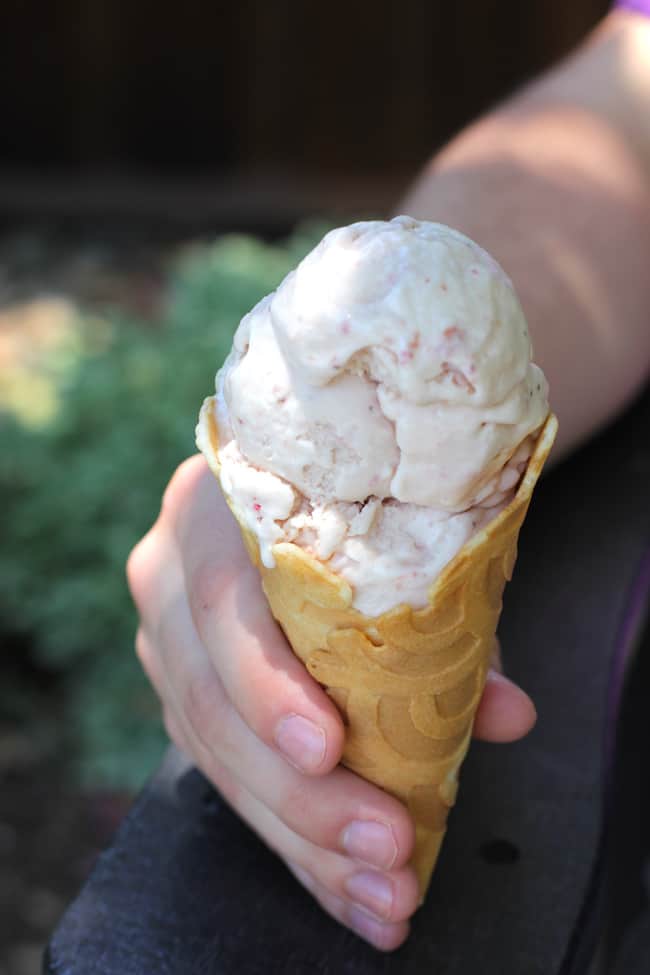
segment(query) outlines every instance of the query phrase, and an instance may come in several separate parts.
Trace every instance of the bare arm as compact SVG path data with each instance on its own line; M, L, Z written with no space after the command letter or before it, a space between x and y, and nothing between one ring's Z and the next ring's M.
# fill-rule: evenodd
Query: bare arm
M537 360L549 378L553 406L561 421L556 458L581 441L628 402L648 374L650 362L650 20L630 14L611 14L574 55L489 115L467 129L431 161L398 210L452 225L470 235L496 256L514 280L530 325Z

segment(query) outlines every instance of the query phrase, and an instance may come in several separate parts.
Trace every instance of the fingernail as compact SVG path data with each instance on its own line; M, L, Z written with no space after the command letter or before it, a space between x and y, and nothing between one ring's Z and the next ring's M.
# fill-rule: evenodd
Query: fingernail
M382 922L371 917L355 906L351 906L346 913L346 920L350 927L361 937L378 947L383 947L385 932L385 927Z
M398 849L392 828L387 824L375 821L351 821L344 830L341 839L343 848L349 855L370 865L389 870L393 865L397 857Z
M297 714L291 714L281 720L276 729L275 738L276 744L290 763L302 771L316 771L323 761L326 751L326 736L324 730L311 721Z
M344 882L344 887L348 896L360 906L370 911L381 920L387 920L391 912L393 901L393 886L389 878L376 872L361 872L350 875Z
M529 699L529 695L515 682L497 670L489 669L486 676L486 681L495 684L508 688L524 698Z
M496 683L505 684L512 684L513 682L499 671L494 668L491 668L487 671L486 680Z

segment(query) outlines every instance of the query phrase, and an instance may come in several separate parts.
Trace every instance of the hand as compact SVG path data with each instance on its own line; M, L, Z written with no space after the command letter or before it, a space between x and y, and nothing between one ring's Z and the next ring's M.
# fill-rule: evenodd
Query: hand
M408 812L398 801L339 765L345 732L337 708L294 655L268 610L257 571L246 556L238 529L203 458L195 456L179 467L166 492L158 521L131 553L127 569L129 584L141 617L136 642L138 656L161 700L166 728L172 740L196 763L234 809L278 855L327 912L381 950L393 950L408 936L409 918L419 904L415 872L407 864L413 848L414 827ZM489 676L475 724L475 735L491 741L510 741L524 735L536 721L532 701L518 688L494 669Z

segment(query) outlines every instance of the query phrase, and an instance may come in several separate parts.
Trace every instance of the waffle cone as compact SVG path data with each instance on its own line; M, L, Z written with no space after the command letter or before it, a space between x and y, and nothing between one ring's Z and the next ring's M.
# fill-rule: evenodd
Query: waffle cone
M404 604L376 617L367 617L352 608L352 590L347 582L292 542L273 546L274 568L262 565L257 539L243 524L239 523L248 553L261 574L264 591L273 612L296 654L337 705L347 726L342 764L405 803L416 823L416 842L412 861L424 897L444 838L448 813L456 798L459 769L469 745L475 715L482 694L502 604L502 592L515 564L518 537L533 491L556 435L557 419L548 416L514 499L492 522L471 538L442 571L430 589L428 606L416 610ZM208 435L202 446L213 471L219 476L217 432L209 399L202 412Z

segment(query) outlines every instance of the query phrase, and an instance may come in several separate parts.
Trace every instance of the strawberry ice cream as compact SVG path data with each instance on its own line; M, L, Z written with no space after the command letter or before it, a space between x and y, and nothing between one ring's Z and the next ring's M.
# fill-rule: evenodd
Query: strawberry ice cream
M489 255L467 237L442 225L400 217L391 220L359 223L330 232L284 281L243 319L235 335L233 349L217 376L217 395L204 401L196 441L209 458L208 418L215 419L219 435L218 471L222 488L238 518L257 536L263 563L273 566L273 544L289 541L303 547L351 585L353 606L366 615L377 615L403 602L423 607L433 580L464 543L511 500L548 410L546 379L534 363L525 319L509 278Z

